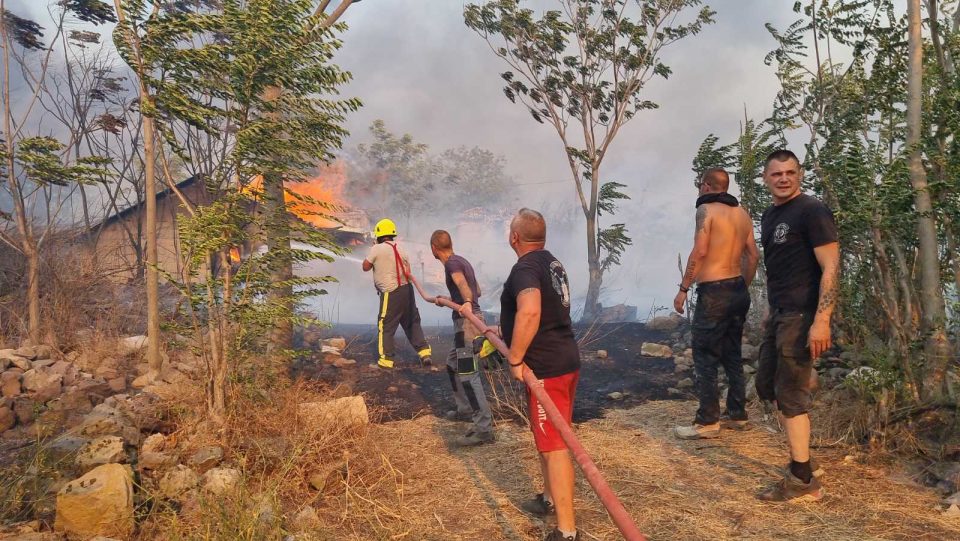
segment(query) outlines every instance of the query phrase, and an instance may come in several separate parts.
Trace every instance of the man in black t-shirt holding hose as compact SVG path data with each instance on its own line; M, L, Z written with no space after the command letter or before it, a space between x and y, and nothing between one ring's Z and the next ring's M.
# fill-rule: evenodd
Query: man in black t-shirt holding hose
M505 342L510 348L508 359L513 377L522 381L524 371L531 370L567 422L571 422L580 365L578 345L575 339L570 314L570 289L564 266L545 248L546 224L540 212L522 208L510 223L509 243L519 258L505 283L501 299L501 328ZM575 473L571 457L557 429L548 419L542 405L528 388L530 425L540 457L541 470L544 478L544 492L521 506L528 512L541 516L556 513L557 527L546 537L546 541L575 541L579 539L575 521L573 503Z
M761 240L764 250L770 313L766 321L756 382L759 398L775 402L781 414L791 457L790 463L782 480L758 494L758 499L770 501L820 500L823 492L810 461L810 421L808 412L812 404L813 361L832 346L830 321L838 296L839 242L832 213L823 203L801 192L802 167L796 155L787 150L779 150L766 157L763 179L773 198L773 205L764 211L761 221Z

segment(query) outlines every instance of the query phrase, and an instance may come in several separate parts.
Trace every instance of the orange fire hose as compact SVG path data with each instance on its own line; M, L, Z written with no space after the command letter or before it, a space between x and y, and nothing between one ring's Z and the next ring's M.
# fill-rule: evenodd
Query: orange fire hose
M631 517L612 490L574 433L544 389L530 370L524 370L523 375L524 382L542 405L550 422L555 426L590 484L620 531L627 541L646 541L645 537L639 530ZM510 350L497 334L471 312L466 312L465 317L484 334L489 341L506 357ZM419 283L411 274L407 276L414 285L423 299L431 303L436 303L437 298L428 296ZM459 305L446 298L441 298L439 303L456 311L460 309Z

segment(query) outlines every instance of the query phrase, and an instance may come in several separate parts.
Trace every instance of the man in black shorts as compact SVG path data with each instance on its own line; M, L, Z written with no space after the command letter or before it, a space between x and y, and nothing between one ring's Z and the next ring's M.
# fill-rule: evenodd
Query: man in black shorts
M570 288L564 267L546 248L546 223L540 212L522 208L510 223L509 243L519 258L505 283L501 299L501 329L506 343L510 348L508 359L513 377L522 381L524 372L532 371L567 423L571 423L575 393L579 375L580 357L570 315ZM544 491L522 506L525 511L541 516L556 513L557 527L546 537L546 541L578 541L580 537L576 528L573 503L575 474L571 456L558 430L547 417L543 407L528 388L528 413L544 480Z
M839 251L838 234L831 211L823 203L801 192L802 168L796 155L787 150L779 150L766 157L763 179L773 198L773 205L764 211L761 223L761 240L764 250L770 312L766 322L756 383L759 398L775 402L781 414L791 459L783 479L758 494L759 499L768 501L819 500L823 492L810 461L810 419L808 413L812 403L813 360L831 347L830 319L838 298L838 281Z

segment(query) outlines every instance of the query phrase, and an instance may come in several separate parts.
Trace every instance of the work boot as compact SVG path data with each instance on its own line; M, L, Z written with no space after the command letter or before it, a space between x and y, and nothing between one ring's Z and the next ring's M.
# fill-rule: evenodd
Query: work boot
M805 483L796 477L788 470L780 481L757 494L757 498L762 501L781 502L788 502L819 501L823 496L823 491L820 483L817 477L812 477L810 483Z
M674 435L679 439L687 440L704 439L709 439L718 438L720 434L720 424L716 423L709 425L695 424L691 426L678 426L674 428Z
M432 359L430 356L426 356L421 358L421 366L424 367L428 367L432 366Z
M448 410L445 414L446 419L453 421L464 421L464 422L472 420L472 412L466 411L452 410Z
M481 445L487 443L493 443L495 439L493 432L476 432L472 430L465 435L460 437L456 440L456 444L461 447L468 447Z
M380 358L378 361L377 366L380 368L389 370L394 368L394 361L386 358Z
M580 541L579 531L577 531L574 537L564 536L562 532L556 527L553 531L544 538L544 541Z
M552 502L546 500L543 493L538 493L536 497L521 504L521 509L536 516L543 517L555 514L555 508Z

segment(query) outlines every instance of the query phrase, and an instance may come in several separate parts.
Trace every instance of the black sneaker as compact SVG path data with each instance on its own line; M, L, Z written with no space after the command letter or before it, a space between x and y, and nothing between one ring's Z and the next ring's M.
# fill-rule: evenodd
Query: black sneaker
M452 421L461 421L468 422L472 420L472 412L463 412L456 410L448 410L445 414L445 418Z
M457 437L456 444L461 447L469 447L481 445L487 443L491 443L495 442L495 435L491 432L476 432L472 430L465 435L458 438Z
M546 500L543 493L538 493L536 497L521 504L521 508L525 511L536 516L543 517L555 514L555 508L552 502Z
M580 541L579 531L577 531L574 537L564 536L560 530L555 528L553 531L544 538L544 541Z

